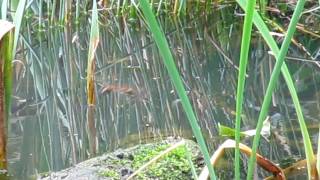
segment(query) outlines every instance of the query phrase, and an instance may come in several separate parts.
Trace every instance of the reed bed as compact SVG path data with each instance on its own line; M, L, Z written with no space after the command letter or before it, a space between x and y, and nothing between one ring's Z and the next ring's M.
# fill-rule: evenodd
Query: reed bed
M311 18L318 12L313 1L306 5L307 10L303 11L304 1L299 0L297 4L287 4L283 6L262 0L247 6L245 1L240 0L236 2L194 1L190 2L182 0L170 1L165 0L155 1L110 1L102 0L97 3L83 0L69 1L12 1L2 0L1 5L1 18L14 21L16 31L13 46L15 58L21 60L20 67L24 72L15 67L15 82L13 94L19 103L26 100L27 104L17 111L12 111L12 126L20 136L21 148L14 150L20 153L19 162L15 161L13 166L20 175L33 174L39 171L58 170L79 162L94 155L133 143L140 143L170 135L194 137L201 147L212 179L223 177L219 171L210 166L210 156L222 141L218 138L217 126L221 122L236 129L236 145L240 142L240 130L244 127L256 127L257 132L261 131L263 121L268 114L270 104L280 106L281 113L296 118L302 133L304 150L299 144L300 135L294 135L293 144L283 151L278 145L274 145L274 156L279 158L291 148L298 150L300 156L307 157L309 178L314 177L319 166L312 148L311 136L308 130L309 117L305 117L304 104L299 98L301 94L294 81L298 77L303 77L304 68L312 68L312 77L315 84L319 81L315 63L307 61L284 61L294 48L289 48L300 16ZM280 50L264 20L274 11L270 10L270 4L277 8L286 12L295 9ZM247 179L252 179L256 153L259 143L262 147L266 142L260 142L260 136L258 132L253 141L253 154L250 159ZM234 175L235 179L242 179L245 173L240 173L241 162L239 150L235 148ZM285 104L276 104L288 99L289 93L297 116L291 114L292 107ZM239 39L239 31L242 27L243 18L237 15L245 11L243 39ZM316 60L318 49L314 49L310 54ZM292 121L288 117L286 126L293 129ZM290 69L300 63L304 66L297 70ZM260 33L251 33L252 21L256 27L252 29ZM285 83L278 77L281 70ZM171 19L164 16L169 14L175 17ZM259 57L256 52L265 52ZM241 41L241 52L233 51L240 48ZM254 42L258 47L249 46ZM236 22L233 16L236 10ZM313 39L317 36L309 33ZM270 48L272 56L267 54ZM29 158L29 154L33 154L34 158ZM241 11L238 5L245 10Z

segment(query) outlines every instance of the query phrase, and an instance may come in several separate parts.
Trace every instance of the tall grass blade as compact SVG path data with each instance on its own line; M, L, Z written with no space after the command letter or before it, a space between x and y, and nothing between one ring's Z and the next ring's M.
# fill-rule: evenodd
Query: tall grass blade
M65 22L63 23L71 23L71 19L72 11L71 12L72 8L72 1L64 1L65 3L65 15L64 19L65 17Z
M181 0L178 12L178 15L180 15L182 11L183 15L187 14L186 13L186 8L187 4L186 0Z
M9 0L3 0L1 6L1 18L2 20L6 20L7 16L8 1Z
M80 23L79 19L80 15L80 2L79 1L81 0L76 0L76 13L75 24L79 25L78 24Z
M241 118L242 110L243 98L245 82L246 69L250 44L252 27L252 22L254 9L256 2L256 0L252 0L247 4L246 9L246 15L244 20L244 24L242 38L241 44L240 61L238 80L237 86L236 105L236 123L235 127L236 131L235 138L236 142L235 159L235 179L240 179L240 152L239 148L240 134Z
M298 118L299 123L303 137L305 150L308 164L308 173L310 178L311 173L312 175L311 170L315 168L313 168L315 161L313 150L312 151L312 146L308 132L307 127L304 120L297 93L294 86L293 81L290 74L288 69L285 63L283 62L281 69L283 76L284 77L286 82L293 101ZM257 12L254 12L254 16L253 20L256 26L263 37L275 56L279 57L280 53L280 51L275 41L270 34L270 32L265 24L262 19ZM247 3L243 0L236 0L243 9ZM305 2L303 2L299 1L296 8L300 5ZM295 11L296 19L295 21L297 21L297 15L298 11ZM254 161L254 157L252 155L252 161ZM290 22L291 26L293 26L292 23L294 22ZM303 7L299 7L300 11ZM280 58L276 58L278 62ZM260 113L261 118L263 121L263 119ZM289 41L292 39L290 37ZM258 129L257 127L257 131L258 133ZM259 123L257 126L260 125ZM257 143L257 138L256 141ZM256 152L256 147L255 150ZM253 166L252 169L253 171Z
M215 173L213 168L210 162L210 157L203 137L195 115L189 100L188 98L178 71L175 64L173 57L170 51L169 46L161 29L150 7L149 3L145 0L140 1L141 8L144 14L144 16L149 27L163 59L163 61L168 71L170 77L174 85L181 100L182 104L187 116L193 132L195 136L200 147L200 149L204 156L205 162L209 169L211 179L216 179Z
M13 22L15 27L13 43L12 52L12 57L14 58L15 56L18 42L20 30L25 8L26 0L22 0L20 1L19 2L16 11L13 18ZM11 73L6 76L5 75L6 87L8 90L6 96L7 100L11 98L11 92L12 84L11 77ZM12 67L11 62L7 62L5 63L10 63L4 68L8 68L8 69L4 71L12 72L11 67ZM7 103L8 103L7 106L10 107L11 105L11 101L8 100ZM9 109L7 109L6 114L8 117L9 113Z
M18 6L16 10L16 14L15 12L13 19L15 27L14 43L13 46L13 55L14 57L16 52L19 36L22 20L24 15L25 6L26 4L26 0L20 0Z
M266 1L268 0L259 0L259 5L261 16L264 17L266 16L266 7L268 2Z
M87 120L88 132L89 130L88 136L89 134L88 140L89 138L90 152L93 154L97 153L96 152L96 130L94 118L94 114L95 98L96 100L95 93L95 86L94 82L95 78L94 72L95 74L95 54L99 41L99 35L98 14L96 1L93 1L92 18L91 24L90 41L88 57L87 72L87 101L88 107Z
M191 149L190 151L187 145L184 145L184 146L186 153L186 157L188 161L188 163L190 167L192 175L195 180L197 180L198 177L195 166L192 160L192 156L191 152L192 154Z
M186 8L186 1L184 0L175 0L173 14L177 15L179 16L182 10L183 14L185 14Z
M175 0L173 12L173 14L177 14L179 4L181 4L179 2L181 1L179 0Z
M6 21L0 20L0 27L2 27L0 30L0 170L7 170L7 164L6 147L7 141L8 123L10 107L11 93L12 64L11 64L13 57L12 50L14 26L12 23Z

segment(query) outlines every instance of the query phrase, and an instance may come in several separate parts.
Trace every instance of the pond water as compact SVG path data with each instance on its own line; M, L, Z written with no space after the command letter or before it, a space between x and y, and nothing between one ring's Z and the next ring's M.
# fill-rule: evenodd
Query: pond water
M24 45L16 58L25 64L15 63L15 81L9 145L10 172L17 177L24 177L37 173L62 169L92 157L89 152L88 138L86 126L87 112L86 97L86 71L90 26L88 21L84 20L77 26L59 26L50 28L43 32L38 32L31 23L26 25L21 38ZM155 44L143 21L133 19L128 21L124 18L100 14L100 41L96 54L96 98L95 116L99 154L112 151L120 147L129 147L139 143L149 142L170 136L180 136L192 139L192 133L179 99L171 82ZM229 11L232 15L233 9L227 7L221 11L205 15L176 19L165 17L159 17L170 45L190 100L192 103L211 153L226 139L218 136L218 123L233 127L235 116L235 99L242 26L240 15L225 16ZM272 118L271 136L269 141L261 140L260 153L277 163L290 159L304 159L303 143L293 105L284 80L280 78L278 86L274 94L270 114ZM288 56L293 57L286 61L295 81L313 144L316 145L319 126L320 109L319 64L298 59L311 59L297 47L292 45ZM254 129L274 62L274 57L268 53L268 47L263 43L263 39L257 34L254 34L248 67L242 129ZM297 37L314 56L319 51L319 40L307 36ZM219 164L218 171L220 178L234 176L228 172L232 167L232 154ZM242 164L246 167L246 157ZM267 175L263 171L260 175ZM249 144L250 140L244 142Z

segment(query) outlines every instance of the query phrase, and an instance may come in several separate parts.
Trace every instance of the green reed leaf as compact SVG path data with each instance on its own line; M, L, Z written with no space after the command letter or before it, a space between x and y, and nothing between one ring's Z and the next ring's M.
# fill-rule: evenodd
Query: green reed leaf
M188 98L178 71L175 64L174 59L170 50L168 43L165 38L165 36L160 27L153 13L147 0L141 0L140 2L141 8L144 14L144 16L152 34L161 54L164 63L168 71L170 77L174 85L181 100L182 105L185 111L194 134L200 147L200 149L204 156L205 162L208 167L211 179L216 179L215 173L213 168L210 162L210 158L201 130L199 126L194 112Z
M237 88L236 103L236 120L235 131L236 129L235 138L236 143L235 158L235 179L240 179L240 152L239 145L240 137L241 119L243 100L245 81L246 69L250 44L252 27L252 22L254 9L256 2L256 0L252 0L247 4L246 9L246 15L244 20L244 24L242 38L241 46L239 71Z
M286 65L282 60L283 63L281 69L282 73L287 85L293 101L298 118L299 123L303 137L307 160L308 166L308 170L309 178L311 175L311 170L315 160L313 151L312 146L308 132L307 127L304 120L303 115L295 87L292 78ZM274 39L270 34L270 32L262 19L259 14L255 10L253 19L254 23L263 37L275 56L279 57L280 51ZM304 5L304 2L299 1L297 5L298 11L295 11L294 16L295 14L295 21L297 21L300 15L296 15L303 9L303 4L301 8L302 2ZM245 0L236 0L243 9L246 4ZM262 115L266 116L266 114L260 113L258 122L260 119L262 120L264 119ZM260 135L255 137L256 139L255 143L259 142ZM257 130L258 132L258 126L262 127L261 126L261 122L257 123ZM251 161L254 162L255 160L254 154L251 158ZM293 27L293 22L290 22L291 26L289 26L289 30ZM292 36L295 29L295 26L294 29L291 29ZM256 152L257 144L256 144L254 149ZM287 43L290 44L291 37ZM284 51L282 56L286 56ZM279 61L280 57L276 59ZM252 171L253 167L249 170ZM274 82L277 79L273 79ZM266 101L266 97L265 99L264 101ZM276 71L276 65L275 68ZM270 105L266 103L265 104ZM288 33L287 36L288 38ZM266 113L268 112L263 112Z
M13 50L13 55L14 57L16 52L19 36L20 30L24 13L26 2L26 0L20 0L15 14L13 18L14 19L15 31L14 39Z

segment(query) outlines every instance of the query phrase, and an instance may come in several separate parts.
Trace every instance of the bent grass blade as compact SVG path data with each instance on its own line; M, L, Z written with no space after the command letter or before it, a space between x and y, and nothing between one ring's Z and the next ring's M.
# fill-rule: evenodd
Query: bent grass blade
M257 153L256 152L257 160L257 164L267 171L275 175L275 178L279 180L284 180L285 176L283 170L274 163L261 155ZM236 143L235 141L231 139L227 139L224 143L222 143L214 153L211 158L212 165L216 165L218 161L224 154L226 149L231 149L236 148ZM239 148L241 152L248 156L251 156L253 152L249 147L241 143L239 143ZM208 176L208 168L204 167L201 172L198 178L200 180L206 180Z

